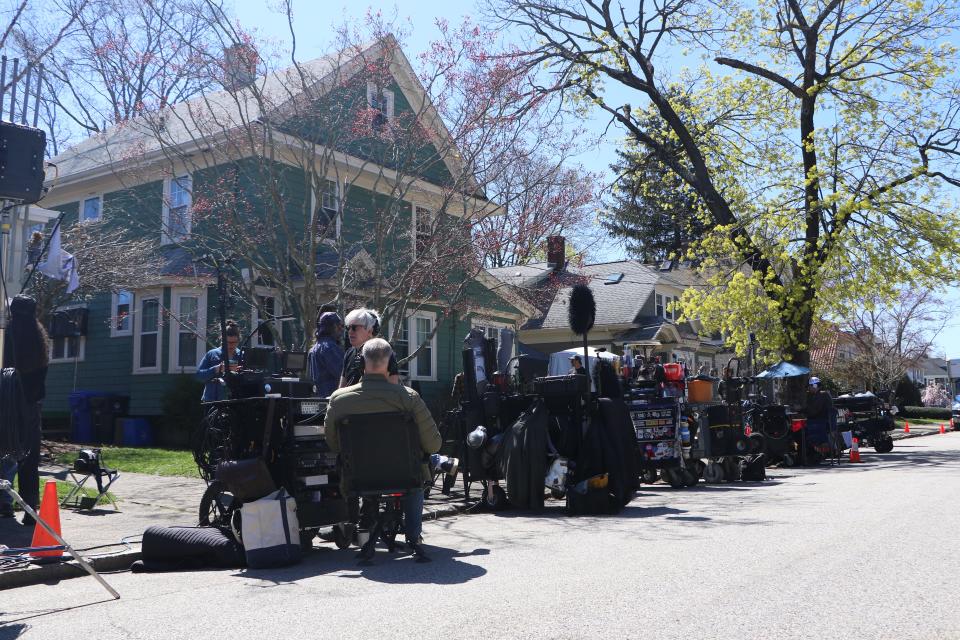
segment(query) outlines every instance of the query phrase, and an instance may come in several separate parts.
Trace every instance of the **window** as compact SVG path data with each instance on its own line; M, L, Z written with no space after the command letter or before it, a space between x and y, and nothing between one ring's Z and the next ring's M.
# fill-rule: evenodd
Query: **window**
M192 225L191 213L192 195L192 180L189 175L185 175L165 180L165 192L162 222L163 227L161 237L163 243L167 244L186 240L190 236Z
M65 337L57 337L51 339L51 345L49 357L51 363L81 361L84 359L85 343L85 336L67 336Z
M206 292L198 289L172 289L172 297L171 349L169 371L193 372L205 350L205 318Z
M665 298L666 303L665 312L665 318L669 320L674 320L674 312L672 306L676 299L669 296Z
M435 214L429 209L416 205L413 206L414 246L414 256L415 258L427 255L427 253L434 256L436 255L436 247L432 244L433 229L435 218Z
M99 220L101 216L102 206L102 199L99 195L95 197L88 198L83 201L81 216L81 222L90 222Z
M665 315L664 298L662 294L655 294L656 311L655 315L659 317L666 317Z
M266 320L275 317L279 314L279 308L276 298L271 295L257 295L257 302L252 312L252 321L251 326L255 329L261 320ZM252 340L253 344L261 346L276 346L276 342L277 332L282 328L276 323L271 323L264 326L262 330Z
M136 335L134 343L134 373L161 373L160 359L161 347L161 294L157 292L144 292L139 297L137 316L134 320Z
M128 291L120 291L112 295L112 309L110 321L110 337L126 336L132 334L132 326L131 321L134 296L132 292Z
M435 314L431 312L418 312L406 318L391 341L398 363L400 377L410 380L435 381L437 364L437 339L435 335L431 336L434 331L436 320ZM400 362L413 351L417 349L424 345L413 359L405 363Z
M370 108L378 112L374 117L372 124L374 131L381 131L388 122L392 121L394 114L394 95L392 91L381 87L372 82L367 82L367 103Z
M319 209L314 205L314 210L317 217L315 230L318 242L335 242L339 237L341 228L340 205L338 182L324 179L320 197L321 197Z

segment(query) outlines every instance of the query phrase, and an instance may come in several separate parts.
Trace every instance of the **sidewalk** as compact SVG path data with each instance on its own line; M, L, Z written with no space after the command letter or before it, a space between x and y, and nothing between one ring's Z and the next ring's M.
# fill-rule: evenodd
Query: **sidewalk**
M88 511L60 509L61 531L64 539L94 565L98 571L113 571L127 568L140 557L140 537L149 526L197 526L200 500L207 486L203 479L128 473L122 473L110 491L117 499L120 511L115 511L110 503L102 503L95 509ZM42 582L86 575L74 562L43 565L26 565L19 569L0 570L0 590ZM449 497L439 493L439 485L425 501L424 521L458 513L464 507L462 485L453 489ZM30 546L34 528L20 525L21 515L19 511L16 519L8 518L0 519L0 544L13 548ZM67 480L66 471L61 467L41 467L41 479ZM316 540L314 544L327 544Z

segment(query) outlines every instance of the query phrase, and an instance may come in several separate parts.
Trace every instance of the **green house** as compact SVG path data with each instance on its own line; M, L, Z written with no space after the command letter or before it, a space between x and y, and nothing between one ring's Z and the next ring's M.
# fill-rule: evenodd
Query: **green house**
M228 315L249 329L265 318L293 314L296 320L272 325L251 341L297 349L309 349L315 309L304 302L308 290L317 303L333 300L343 311L360 305L386 308L387 332L400 356L418 352L400 367L406 384L416 386L435 412L443 410L460 363L462 338L476 325L489 331L521 325L535 310L484 271L465 272L461 264L445 263L442 248L430 248L431 233L446 225L465 235L464 211L494 208L457 165L458 153L441 123L417 144L401 143L400 133L383 133L404 119L440 122L410 64L390 37L348 56L325 58L261 76L232 73L227 88L111 128L76 145L53 160L57 170L41 207L63 213L63 226L96 224L155 241L152 256L119 253L115 259L128 267L144 266L143 273L99 288L59 307L84 320L73 333L53 331L45 413L49 420L69 416L71 392L96 391L128 397L130 416L150 418L158 442L178 441L161 431L163 411L208 349L218 345L218 298L215 273L201 258L212 251L236 250L237 258L231 269ZM368 135L362 130L347 136L330 114L339 111L349 117L373 114ZM404 282L423 271L410 267L432 250L428 271L434 278L415 291ZM78 264L81 285L104 265ZM373 62L388 56L372 80L363 78ZM447 290L458 291L453 302Z

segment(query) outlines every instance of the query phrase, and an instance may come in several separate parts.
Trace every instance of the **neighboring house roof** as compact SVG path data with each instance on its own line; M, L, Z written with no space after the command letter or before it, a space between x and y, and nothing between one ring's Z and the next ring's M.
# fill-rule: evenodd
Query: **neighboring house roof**
M919 364L925 377L949 377L949 363L945 360L941 358L932 358L929 357L921 359Z
M653 292L659 276L652 268L635 261L619 261L591 265L570 269L578 275L587 277L586 283L593 293L597 309L596 325L632 324L638 316L643 306ZM558 291L543 318L541 328L564 328L568 326L567 310L572 287L563 287ZM620 273L624 276L615 283L606 284L609 276Z
M825 327L820 325L815 325L811 334L811 341L810 360L811 368L822 371L828 371L834 366L838 351L841 332L835 324L830 324Z

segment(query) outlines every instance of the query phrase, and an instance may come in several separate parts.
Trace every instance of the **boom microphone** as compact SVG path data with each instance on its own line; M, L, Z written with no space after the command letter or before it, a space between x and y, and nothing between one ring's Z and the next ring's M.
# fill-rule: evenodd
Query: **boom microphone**
M575 334L585 336L593 326L595 321L596 305L591 289L587 286L583 284L578 284L573 287L570 297L568 311L568 320L570 328Z

